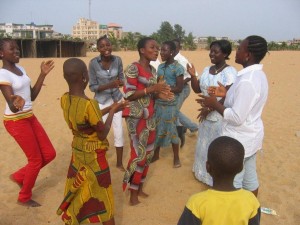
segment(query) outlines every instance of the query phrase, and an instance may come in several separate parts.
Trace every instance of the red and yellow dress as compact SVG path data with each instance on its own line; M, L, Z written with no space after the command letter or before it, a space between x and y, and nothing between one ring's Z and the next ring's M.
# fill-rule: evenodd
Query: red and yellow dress
M72 156L70 165L68 170L65 190L64 199L56 213L62 216L64 223L73 225L83 223L83 224L109 221L113 218L114 210L114 204L111 180L109 165L106 159L106 153L109 145L107 140L103 141L99 140L96 131L104 128L101 112L97 101L93 99L87 99L76 96L69 95L69 93L65 93L61 99L61 106L63 110L65 120L72 131L73 135L72 148Z
M154 100L152 94L148 94L140 98L130 102L128 107L123 110L123 117L125 117L130 141L131 153L126 172L125 173L123 181L123 190L125 190L129 182L130 184L129 189L138 190L139 187L145 180L153 154L155 137L155 128L156 126L154 114ZM157 83L155 68L151 67L152 71L150 73L143 68L139 63L133 63L126 68L125 73L125 87L124 85L125 98L127 98L135 93L135 91L142 90Z

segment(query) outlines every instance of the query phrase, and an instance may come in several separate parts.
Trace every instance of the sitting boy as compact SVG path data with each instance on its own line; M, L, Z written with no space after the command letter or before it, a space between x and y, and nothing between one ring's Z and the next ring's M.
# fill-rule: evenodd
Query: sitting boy
M247 225L245 224L254 225L260 224L260 205L257 199L252 192L242 189L236 189L233 185L234 176L243 170L244 149L243 145L238 141L225 135L214 140L209 146L206 166L207 170L213 179L213 184L212 189L201 192L190 197L179 220L178 225Z

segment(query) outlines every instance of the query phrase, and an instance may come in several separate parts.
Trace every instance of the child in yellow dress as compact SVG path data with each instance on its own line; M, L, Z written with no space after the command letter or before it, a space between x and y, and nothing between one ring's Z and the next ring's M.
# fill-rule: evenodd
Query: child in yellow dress
M71 161L67 175L67 180L65 190L65 197L56 214L62 214L63 221L67 224L87 224L91 223L95 224L114 225L114 203L111 180L109 165L106 159L106 154L109 144L106 138L109 132L114 113L123 109L128 104L125 102L115 103L101 111L97 101L86 96L84 91L88 83L88 73L86 65L82 60L75 58L70 58L63 64L64 77L67 82L70 90L61 97L61 105L65 120L72 131L73 135L72 148L72 156ZM105 123L103 123L102 116L108 112L108 117Z

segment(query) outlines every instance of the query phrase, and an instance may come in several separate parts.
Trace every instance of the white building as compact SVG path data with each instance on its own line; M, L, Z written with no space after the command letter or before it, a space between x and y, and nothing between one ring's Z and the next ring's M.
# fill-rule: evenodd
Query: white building
M98 22L83 18L80 18L78 22L73 26L72 31L72 36L75 38L79 38L85 40L95 40L102 36L107 35L113 34L117 39L121 39L122 37L122 26L119 25L114 23L110 23L107 25L99 24Z
M51 38L53 33L53 25L37 25L33 23L27 24L6 23L0 23L0 34L6 34L14 38L19 38L38 39L42 39Z

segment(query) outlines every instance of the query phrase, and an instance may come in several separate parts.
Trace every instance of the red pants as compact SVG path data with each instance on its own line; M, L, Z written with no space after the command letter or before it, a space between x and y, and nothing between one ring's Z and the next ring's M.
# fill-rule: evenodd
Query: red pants
M20 189L18 200L21 202L26 202L31 199L32 193L32 189L34 185L39 172L42 167L43 167L55 158L56 154L55 150L47 135L45 131L35 116L31 116L31 117L15 121L11 120L3 122L6 129L9 133L16 141L19 145L25 154L29 163L14 173L12 175L14 180L22 186L21 191Z

